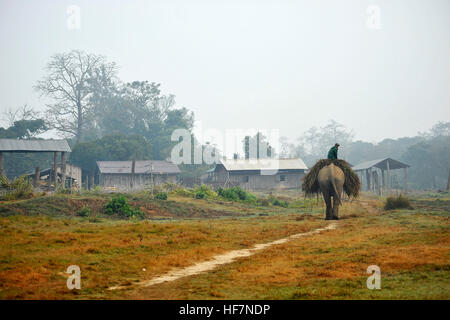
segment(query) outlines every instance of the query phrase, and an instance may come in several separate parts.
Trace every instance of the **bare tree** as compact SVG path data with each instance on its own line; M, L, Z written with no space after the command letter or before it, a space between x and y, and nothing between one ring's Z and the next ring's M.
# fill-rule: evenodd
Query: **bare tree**
M107 63L105 57L99 55L89 54L76 50L67 53L57 54L53 55L46 67L47 74L43 79L39 81L35 87L41 94L48 96L54 100L54 103L47 105L47 119L53 128L68 136L75 136L77 143L83 138L83 131L86 125L92 110L92 105L90 99L96 87L97 77L100 75L108 79L115 77L116 71L116 67L114 63Z
M3 120L6 121L9 127L13 126L15 121L22 120L34 120L38 119L40 114L38 112L34 110L26 104L22 105L24 106L14 109L10 108L3 113Z

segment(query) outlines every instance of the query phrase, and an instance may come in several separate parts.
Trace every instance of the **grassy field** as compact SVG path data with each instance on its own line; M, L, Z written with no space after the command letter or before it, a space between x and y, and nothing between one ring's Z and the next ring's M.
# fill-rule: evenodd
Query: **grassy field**
M246 248L326 226L329 222L324 220L323 203L314 199L304 199L296 192L287 192L282 195L290 203L287 208L272 205L260 206L248 203L201 199L170 195L168 201L155 200L145 193L126 195L131 205L138 205L147 216L145 220L112 218L103 214L103 205L113 196L109 194L53 195L24 200L0 203L0 299L374 299L450 299L450 270L449 197L417 197L411 201L412 209L384 211L382 199L363 195L358 201L344 202L337 228L276 245L208 272L145 288L134 285L177 268L187 267L231 250ZM70 265L78 265L81 269L81 290L67 290L65 269ZM368 265L378 265L381 269L381 290L369 290L366 286ZM92 212L91 217L78 217L75 212L88 205ZM111 291L107 288L117 285L126 286L127 289Z

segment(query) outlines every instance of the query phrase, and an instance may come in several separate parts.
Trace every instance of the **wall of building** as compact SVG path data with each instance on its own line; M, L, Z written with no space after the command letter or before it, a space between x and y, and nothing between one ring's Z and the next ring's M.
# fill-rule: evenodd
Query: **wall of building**
M301 188L301 180L304 174L300 173L283 173L285 174L265 175L236 174L230 175L229 182L234 185L237 184L241 186L242 188L251 190L266 189L274 189L297 188Z
M210 179L204 180L213 185L223 186L229 177L229 185L238 185L245 189L252 190L276 189L293 188L301 188L302 180L304 173L302 172L294 172L278 173L274 175L261 175L258 173L237 173L233 172L228 175L227 171L221 168L219 168ZM284 181L282 181L282 176L284 176Z
M150 188L154 185L155 186L161 185L167 182L173 183L177 183L177 175L175 174L166 175L166 174L161 175L159 174L153 174L153 185L152 182L152 175L148 174L136 174L135 176L134 189L139 190L139 189ZM129 190L131 183L131 174L99 174L99 185L103 187L108 189L119 190Z

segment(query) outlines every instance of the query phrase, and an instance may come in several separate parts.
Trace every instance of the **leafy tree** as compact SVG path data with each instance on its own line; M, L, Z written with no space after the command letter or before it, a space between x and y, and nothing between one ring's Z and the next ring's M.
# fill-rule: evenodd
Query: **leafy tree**
M114 135L109 135L97 140L86 142L82 142L77 144L73 147L70 159L74 164L80 166L88 175L94 175L96 170L96 161L121 161L130 160L134 158L141 160L151 159L151 145L141 136L137 135L127 136L119 134Z
M420 142L409 147L402 157L401 159L412 166L409 171L410 177L410 184L412 188L421 189L446 189L450 167L450 136L436 136Z
M191 130L193 126L193 114L185 108L174 109L175 100L173 95L166 96L161 94L160 85L152 82L144 81L135 81L135 82L118 85L103 85L92 98L94 120L94 127L92 127L90 136L95 137L119 133L128 135L129 134L139 135L145 138L152 146L153 157L156 159L163 159L170 155L171 148L175 143L171 142L170 138L173 131L178 128L183 128Z

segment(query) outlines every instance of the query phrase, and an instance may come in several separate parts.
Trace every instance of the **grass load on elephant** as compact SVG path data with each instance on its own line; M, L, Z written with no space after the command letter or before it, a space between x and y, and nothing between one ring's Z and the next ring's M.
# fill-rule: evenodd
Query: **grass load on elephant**
M319 171L323 168L331 164L333 164L338 167L342 170L345 176L345 181L343 187L343 191L350 197L358 197L361 186L360 180L357 174L352 170L350 165L344 160L340 159L333 160L327 159L322 159L317 161L315 165L308 172L303 179L302 185L302 189L306 195L310 195L320 193L320 188L318 178Z

